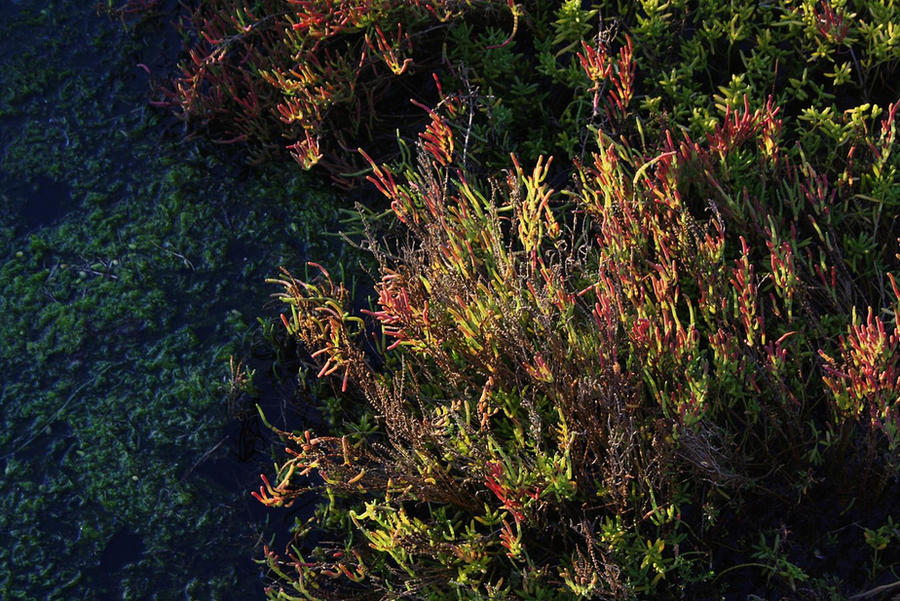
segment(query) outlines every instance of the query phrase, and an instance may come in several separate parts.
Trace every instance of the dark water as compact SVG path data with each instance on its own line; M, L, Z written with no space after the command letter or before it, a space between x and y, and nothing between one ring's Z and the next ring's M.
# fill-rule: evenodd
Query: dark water
M22 182L13 185L6 189L6 194L19 201L19 210L15 218L29 231L55 223L71 209L72 201L70 188L66 183L56 181L46 176L39 175L30 182Z

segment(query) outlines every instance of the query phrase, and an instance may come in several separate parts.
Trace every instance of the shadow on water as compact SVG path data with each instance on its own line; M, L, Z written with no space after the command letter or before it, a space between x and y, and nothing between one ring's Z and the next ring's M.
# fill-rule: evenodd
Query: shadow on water
M141 560L144 554L145 546L143 539L136 533L122 528L111 537L103 551L95 568L86 572L87 581L110 581L112 576L127 568L128 564L133 564ZM111 601L117 597L114 593L110 592L100 598ZM95 591L100 592L103 587L96 587Z
M15 220L28 232L54 224L66 215L73 207L71 189L68 184L56 181L46 176L36 176L31 181L14 183L6 191L13 214L17 216Z

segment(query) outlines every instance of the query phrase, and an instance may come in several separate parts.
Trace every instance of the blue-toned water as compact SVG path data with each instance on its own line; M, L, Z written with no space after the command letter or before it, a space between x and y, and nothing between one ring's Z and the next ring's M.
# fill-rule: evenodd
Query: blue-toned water
M282 369L272 380L272 358L260 336L256 316L276 316L278 307L265 307L273 290L263 282L281 266L301 267L311 246L320 260L329 252L309 235L334 226L332 203L291 165L253 169L184 140L182 124L166 113L148 107L148 75L139 63L161 78L180 51L180 40L167 23L167 15L124 23L97 12L90 3L40 0L0 4L0 599L263 599L264 580L255 562L272 532L284 531L293 518L291 511L267 512L249 496L261 471L270 471L269 438L255 420L255 402L290 420L295 411L280 400L294 393L294 375ZM229 395L229 355L257 369L260 395Z

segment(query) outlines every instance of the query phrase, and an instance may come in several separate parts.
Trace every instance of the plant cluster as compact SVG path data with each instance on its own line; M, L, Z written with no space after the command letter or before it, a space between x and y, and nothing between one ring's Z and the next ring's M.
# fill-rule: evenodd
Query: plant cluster
M364 140L375 143L393 139L395 129L409 130L410 98L431 103L437 100L437 88L431 74L443 64L449 65L448 44L463 14L469 16L468 24L478 23L477 30L466 29L466 34L502 41L508 35L499 28L508 22L513 29L520 9L509 0L415 0L407 3L388 0L316 0L292 2L272 0L250 3L225 0L193 3L185 30L189 56L180 66L180 74L160 90L163 98L156 104L174 107L185 119L210 132L219 143L249 142L251 158L261 161L286 149L304 169L321 163L335 176L358 170L359 166L346 152Z
M636 98L648 131L687 128L695 138L709 134L723 110L740 108L744 95L759 99L769 97L789 115L787 139L801 138L807 153L823 160L845 160L833 147L851 147L873 104L887 106L899 92L892 76L900 59L899 10L890 2L867 0L831 2L805 0L777 3L699 1L582 2L575 0L414 0L311 0L302 2L216 0L190 3L183 30L188 55L177 76L161 89L158 104L174 107L183 118L221 143L247 143L251 160L262 160L288 151L304 169L320 163L344 185L364 166L347 151L363 144L373 149L389 147L397 129L408 136L428 119L409 100L430 105L449 103L448 114L464 145L463 163L497 169L510 151L532 162L547 152L566 157L581 156L590 140L585 126L611 126L607 107L597 103L621 68L614 58L607 64L597 62L608 46L626 33L634 42L628 50L642 75L637 82L622 72L622 94ZM132 12L143 3L129 2L118 9Z
M280 279L291 314L282 320L320 362L319 376L337 374L344 399L366 400L374 416L338 426L340 437L282 432L290 453L256 496L267 505L284 505L322 481L330 496L311 525L345 533L338 541L266 556L276 579L269 596L468 598L627 597L642 593L682 595L735 586L734 576L761 569L769 586L820 594L834 583L810 579L804 549L838 544L842 521L829 526L829 540L788 535L809 527L808 516L847 512L856 497L893 494L897 483L897 270L893 149L898 105L855 107L846 139L846 161L819 151L805 110L787 124L775 96L742 95L740 105L721 101L719 117L698 124L653 106L654 124L631 105L641 85L636 26L618 45L582 41L576 55L595 120L591 153L569 165L573 183L560 192L548 185L550 160L538 159L528 172L514 155L504 176L476 181L468 174L451 118L432 111L415 160L393 167L370 160L372 182L387 199L404 233L393 246L368 242L381 266L376 305L361 316L352 313L347 292L325 272L314 282ZM780 512L749 513L776 498ZM866 543L880 551L875 529L866 529ZM375 353L363 348L374 337Z
M561 599L744 595L772 589L812 599L876 584L900 558L892 504L900 487L900 377L897 112L898 8L886 0L757 2L699 0L471 2L308 1L237 3L202 2L191 17L198 36L169 97L185 115L216 128L224 141L257 140L274 149L287 144L304 167L323 162L334 174L364 174L390 205L395 222L388 243L365 239L380 269L371 307L357 312L351 293L323 268L316 279L280 278L284 328L307 348L320 378L334 377L334 395L320 395L332 429L318 433L280 431L287 449L255 497L268 506L288 506L311 491L325 493L314 517L296 524L296 540L282 552L267 548L271 598ZM398 155L345 152L366 140L379 144L401 129ZM872 551L857 558L853 575L836 558L848 546ZM385 111L412 97L415 119Z
M829 176L781 148L779 112L771 105L751 106L726 114L705 142L668 134L644 151L600 133L589 163L574 165L574 185L560 193L547 186L548 161L526 171L514 157L505 177L480 187L447 161L453 134L429 135L417 163L401 173L374 163L372 181L387 198L408 236L394 247L370 244L381 265L376 307L363 313L378 327L374 357L360 346L373 333L364 320L350 311L347 292L326 273L309 284L284 276L282 299L292 307L283 324L320 360L320 376L337 375L342 393L364 397L376 416L377 431L345 424L343 437L282 432L290 453L256 496L267 505L283 505L322 479L331 499L318 518L346 536L304 555L296 546L284 560L270 550L267 562L282 583L269 591L274 599L290 590L312 597L348 598L366 592L431 599L624 597L645 591L678 595L716 579L728 546L744 557L766 557L765 574L792 588L809 576L788 558L783 537L767 548L767 529L844 507L853 497L876 499L897 481L897 333L896 240L879 240L885 252L862 260L837 231L876 232L865 208L840 202ZM870 160L855 162L852 179L860 185L894 144L896 103L875 126ZM783 514L763 514L749 537L740 518L766 499L781 502Z

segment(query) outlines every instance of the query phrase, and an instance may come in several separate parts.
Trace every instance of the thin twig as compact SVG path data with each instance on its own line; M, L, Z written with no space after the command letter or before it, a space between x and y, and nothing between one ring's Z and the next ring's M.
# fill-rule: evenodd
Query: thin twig
M227 441L228 437L226 434L221 440L208 450L187 470L184 473L179 480L184 481L194 470Z
M860 599L864 599L875 596L887 591L900 587L900 581L896 581L896 582L876 587L872 589L850 596L848 600L853 601Z
M83 383L75 389L64 403L60 406L56 412L37 427L32 429L32 435L24 442L7 454L2 456L0 459L7 459L23 449L36 439L45 427L57 419L74 398L86 387L96 382L99 378L102 375L112 367L120 364L111 364L104 367L91 379Z

